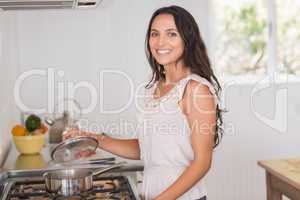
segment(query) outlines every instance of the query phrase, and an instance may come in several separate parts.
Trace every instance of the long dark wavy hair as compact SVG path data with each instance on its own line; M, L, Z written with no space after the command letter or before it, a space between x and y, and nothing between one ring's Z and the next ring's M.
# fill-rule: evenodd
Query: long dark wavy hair
M152 77L150 81L146 86L146 88L152 87L156 81L165 80L165 77L163 65L160 65L154 58L150 50L149 40L151 31L152 24L154 20L158 15L163 14L171 14L174 18L177 29L184 43L184 50L182 58L185 64L190 70L191 72L200 76L206 79L213 85L216 92L217 97L220 98L221 87L215 75L211 66L205 45L203 41L197 24L194 18L188 11L181 7L177 6L170 6L168 7L163 7L155 11L152 16L149 23L146 36L145 45L147 58L152 70ZM222 123L223 125L222 115L222 111L217 104L216 111L216 115L217 119L216 124L216 132L214 136L214 148L219 144L223 134Z

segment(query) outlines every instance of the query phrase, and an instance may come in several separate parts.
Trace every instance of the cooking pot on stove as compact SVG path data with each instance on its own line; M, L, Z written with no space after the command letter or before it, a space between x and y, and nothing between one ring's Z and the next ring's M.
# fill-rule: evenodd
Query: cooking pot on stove
M100 170L93 171L89 169L79 169L81 168L73 169L60 169L47 172L43 174L45 181L46 190L51 193L53 193L57 195L68 197L68 196L72 196L80 194L81 192L85 192L91 190L93 187L93 176L97 176L106 172L113 169L121 167L126 162L122 162L115 164Z
M122 166L126 162L119 162L121 163L114 164L106 168L94 171L89 169L81 168L77 168L57 169L47 172L43 174L45 181L46 190L51 193L58 195L67 197L77 195L83 192L90 191L93 187L93 176L97 176L103 173L108 171ZM92 152L96 150L98 146L98 142L96 139L89 137L79 137L66 140L56 146L51 153L51 158L55 161L61 163L71 162L80 159L81 153L88 151Z

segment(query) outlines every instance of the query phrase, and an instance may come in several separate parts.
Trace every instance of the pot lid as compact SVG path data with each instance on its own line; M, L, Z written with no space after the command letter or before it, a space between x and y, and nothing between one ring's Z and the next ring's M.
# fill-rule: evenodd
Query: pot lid
M59 144L52 150L51 155L52 160L56 161L57 162L65 162L77 160L83 157L86 157L94 153L95 153L96 150L98 146L98 141L95 139L91 137L75 137L77 138L72 138L64 141Z

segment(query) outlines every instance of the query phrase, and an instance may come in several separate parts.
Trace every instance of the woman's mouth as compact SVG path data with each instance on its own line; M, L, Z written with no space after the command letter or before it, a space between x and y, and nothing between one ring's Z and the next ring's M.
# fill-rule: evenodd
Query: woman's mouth
M168 49L159 49L155 51L158 53L156 54L161 55L165 55L170 53L172 51Z

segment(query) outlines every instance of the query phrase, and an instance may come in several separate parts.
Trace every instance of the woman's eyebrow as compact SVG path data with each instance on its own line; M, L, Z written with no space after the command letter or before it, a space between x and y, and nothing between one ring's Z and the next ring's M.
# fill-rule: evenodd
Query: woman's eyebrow
M166 31L177 31L177 29L173 28L168 28L170 29L166 29Z
M151 31L159 32L159 31L155 29L151 29Z
M177 29L173 28L169 28L169 29L164 30L166 31L177 31ZM153 29L152 27L151 31L160 32L156 29Z

